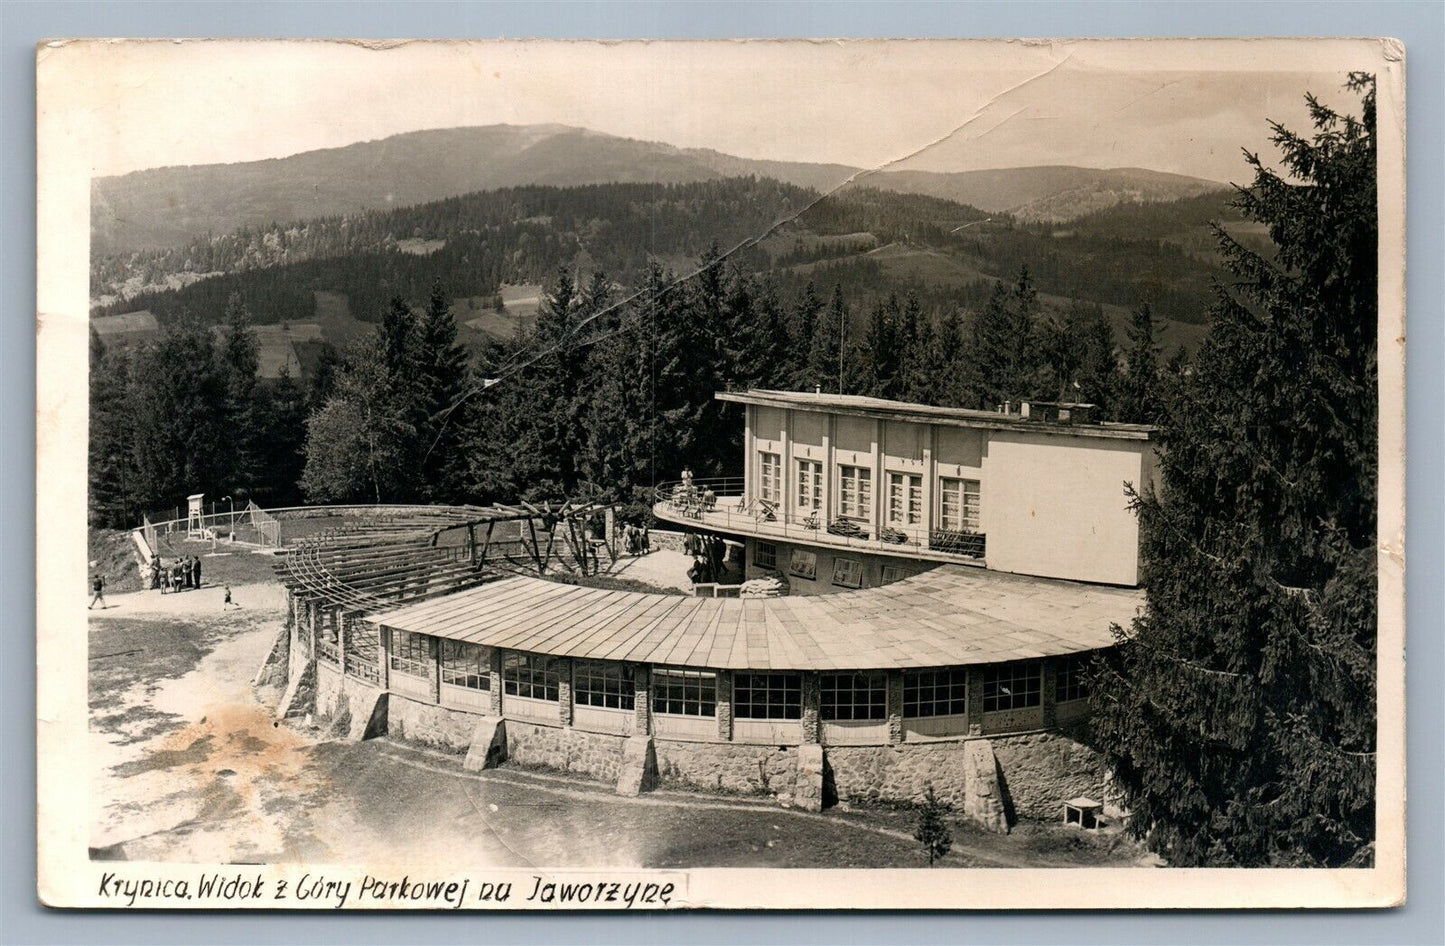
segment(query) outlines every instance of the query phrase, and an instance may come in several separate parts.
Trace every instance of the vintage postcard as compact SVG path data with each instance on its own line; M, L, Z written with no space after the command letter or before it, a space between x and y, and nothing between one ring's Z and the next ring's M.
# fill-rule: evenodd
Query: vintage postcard
M39 898L58 908L437 909L1387 907L1404 901L1404 48L1388 39L1195 40L1087 41L439 42L56 40L39 46L38 472Z

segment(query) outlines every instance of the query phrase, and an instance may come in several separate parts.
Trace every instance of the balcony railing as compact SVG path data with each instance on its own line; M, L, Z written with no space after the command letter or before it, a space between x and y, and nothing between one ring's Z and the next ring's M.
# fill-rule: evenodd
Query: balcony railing
M912 551L942 553L959 559L983 560L987 539L983 533L929 529L920 526L885 525L875 533L871 522L848 517L827 518L821 508L801 513L787 512L782 502L746 497L742 477L669 481L656 487L655 510L659 517L673 521L696 521L699 526L766 537L793 538L816 544L888 551Z

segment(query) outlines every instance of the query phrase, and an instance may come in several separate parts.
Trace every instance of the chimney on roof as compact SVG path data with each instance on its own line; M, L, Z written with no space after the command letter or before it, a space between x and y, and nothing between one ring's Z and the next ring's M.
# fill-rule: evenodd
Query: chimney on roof
M815 385L815 395L820 397L821 393L821 385Z

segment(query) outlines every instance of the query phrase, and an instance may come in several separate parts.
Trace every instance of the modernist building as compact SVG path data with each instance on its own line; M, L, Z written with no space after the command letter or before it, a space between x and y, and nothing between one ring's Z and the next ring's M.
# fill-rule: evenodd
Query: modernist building
M1137 586L1139 534L1125 485L1143 491L1155 478L1153 427L1092 422L1090 405L1021 404L1017 412L989 412L927 406L862 397L775 391L718 394L718 399L746 406L743 479L666 485L657 517L686 527L723 533L746 542L748 578L771 572L787 578L793 593L812 594L880 586L944 562L1027 575L1124 586Z
M288 682L282 714L312 708L362 737L382 732L466 752L476 768L509 757L618 781L619 791L641 791L654 778L711 789L773 793L814 809L828 797L912 800L929 785L976 819L999 828L1009 811L1055 818L1064 799L1103 792L1101 762L1067 734L1088 714L1083 665L1137 612L1138 538L1124 486L1148 484L1154 466L1150 428L1092 423L1085 407L1028 405L1015 414L959 411L857 398L761 391L719 396L746 405L746 476L738 483L687 482L663 488L658 517L743 540L749 573L784 573L792 593L777 598L693 597L584 587L496 571L488 554L499 525L546 534L523 510L460 510L385 534L350 528L311 541L285 558L280 571L292 594L292 619L263 673Z

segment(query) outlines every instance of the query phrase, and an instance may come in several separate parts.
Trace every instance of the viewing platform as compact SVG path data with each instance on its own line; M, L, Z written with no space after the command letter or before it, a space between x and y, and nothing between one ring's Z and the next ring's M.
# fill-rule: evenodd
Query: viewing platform
M986 563L986 535L976 532L913 528L884 528L874 531L866 521L841 517L827 520L819 509L805 515L786 512L779 503L746 499L743 478L693 479L689 485L680 480L666 482L656 487L653 514L660 520L690 529L839 549L848 549L908 559L984 567Z

